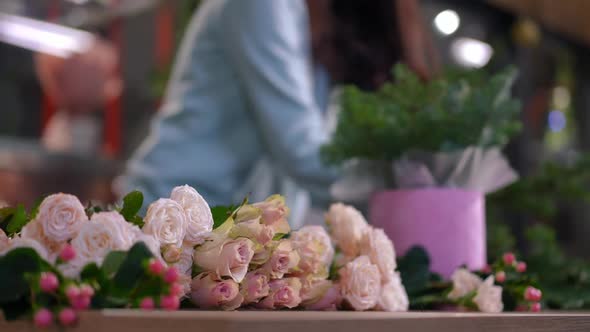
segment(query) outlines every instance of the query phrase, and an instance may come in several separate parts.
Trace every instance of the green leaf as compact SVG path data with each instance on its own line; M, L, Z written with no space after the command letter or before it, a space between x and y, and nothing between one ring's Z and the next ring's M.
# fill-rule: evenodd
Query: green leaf
M106 276L113 276L119 269L126 257L128 253L121 251L111 251L106 257L103 262L102 266L102 270Z
M22 297L16 301L4 303L0 303L0 307L2 310L4 317L7 321L12 321L23 318L31 309L31 304L26 297Z
M101 283L106 279L104 274L102 270L100 269L96 263L90 263L85 266L80 273L80 279L84 281L96 281L100 283Z
M143 194L139 191L132 191L123 198L123 206L120 212L126 220L130 222L134 221L135 217L140 210L143 204L144 198Z
M431 277L430 266L430 260L426 251L421 247L412 247L406 254L398 260L398 269L400 273L407 292L410 296L422 293L428 288Z
M130 222L134 225L138 226L139 228L143 228L144 224L145 224L143 218L137 215L130 220L128 221Z
M23 205L19 204L13 214L7 226L7 234L11 235L15 234L21 231L21 229L29 222L26 211Z
M129 251L119 268L113 279L113 284L112 295L116 297L126 297L136 288L140 281L146 274L145 267L144 265L146 261L153 257L153 256L149 249L142 243L136 243Z
M234 206L216 206L211 208L211 212L213 217L214 222L213 229L215 229L222 225L232 214L235 210L237 208Z
M26 274L35 274L40 272L41 268L41 259L35 250L28 248L16 248L0 258L0 304L18 301L29 293L29 285L26 279Z
M283 233L277 233L273 238L274 241L277 241L282 239L286 237L289 234Z
M40 206L43 201L47 196L48 195L44 195L36 200L33 205L29 214L29 220L33 220L38 214Z

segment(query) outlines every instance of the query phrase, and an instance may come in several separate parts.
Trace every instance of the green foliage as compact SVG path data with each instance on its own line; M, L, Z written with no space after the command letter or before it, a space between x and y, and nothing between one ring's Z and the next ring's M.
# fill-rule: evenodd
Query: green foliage
M30 309L30 305L28 301L31 291L28 278L32 275L37 274L41 271L41 259L37 253L32 249L28 248L18 248L11 251L4 256L0 258L0 307L8 320L15 319L26 313Z
M122 216L129 222L138 226L139 227L143 227L143 219L137 215L143 206L144 198L143 194L139 191L132 191L123 198L123 206L119 211Z
M235 211L236 207L234 206L216 206L211 208L212 215L214 220L213 229L216 229L224 223L232 214Z
M20 232L25 225L29 222L36 217L39 207L39 202L33 206L30 213L27 212L24 205L20 204L15 207L8 207L0 208L0 227L7 235L11 237Z
M512 231L508 225L498 222L491 218L488 218L487 223L487 250L488 260L492 261L503 255L504 253L514 251L516 246L516 239L512 233Z
M484 80L483 72L467 73L449 73L429 82L423 82L406 66L399 64L393 70L394 83L386 83L377 92L365 92L353 86L344 87L341 99L341 111L337 128L331 143L323 148L323 154L327 161L338 163L355 158L390 161L398 158L410 150L439 151L451 151L469 146L479 146L483 147L502 146L507 143L511 136L520 130L520 124L516 119L520 109L520 103L510 97L510 89L517 73L512 67Z

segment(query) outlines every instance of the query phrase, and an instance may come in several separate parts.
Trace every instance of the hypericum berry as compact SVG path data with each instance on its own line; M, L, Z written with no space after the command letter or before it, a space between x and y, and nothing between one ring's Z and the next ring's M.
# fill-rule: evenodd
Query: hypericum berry
M74 248L70 244L66 244L62 250L61 251L59 257L63 262L68 262L72 260L76 257L76 252Z
M514 254L510 252L503 254L503 260L505 264L509 266L513 265L516 261L516 258Z
M77 319L77 315L75 311L71 308L65 308L60 311L58 318L61 324L65 326L69 326L74 325Z
M180 306L180 301L178 297L173 295L166 295L161 297L160 302L160 307L165 310L177 310Z
M56 275L50 272L43 272L40 277L40 288L43 292L50 293L56 291L59 286L59 281Z
M89 298L93 297L95 292L93 288L89 285L87 284L83 284L81 285L80 286L80 295L84 297L89 297Z
M44 308L37 311L34 316L34 323L36 327L43 328L45 328L50 327L53 321L53 316L52 312L45 308Z
M164 281L167 283L171 284L176 282L179 278L179 274L177 269L173 267L167 268L164 274Z
M541 304L538 302L534 302L536 303L532 303L530 307L530 311L533 312L540 312L541 310Z
M82 296L81 295L77 297L71 302L71 304L74 309L79 311L88 309L90 307L91 299L90 297Z
M506 278L506 273L503 271L497 271L495 275L495 280L500 283L501 283L505 282Z
M154 298L148 297L144 298L140 301L139 307L144 310L153 310L155 307L155 303L153 299Z
M542 291L534 287L530 286L528 286L525 290L524 296L525 300L532 302L537 302L541 300L542 298Z
M169 295L181 296L184 295L184 290L185 292L183 285L182 285L178 283L172 283L170 286L169 291Z
M488 264L486 264L481 270L482 273L489 274L492 272L492 269L490 265Z
M164 272L165 268L164 264L159 260L155 259L151 259L149 262L148 266L148 270L150 274L157 276L161 275Z
M527 264L524 262L518 262L516 266L516 271L520 273L522 273L526 272L527 268Z
M68 285L65 290L66 297L72 302L75 299L80 296L81 292L80 293L80 288L75 285L71 284L73 285Z

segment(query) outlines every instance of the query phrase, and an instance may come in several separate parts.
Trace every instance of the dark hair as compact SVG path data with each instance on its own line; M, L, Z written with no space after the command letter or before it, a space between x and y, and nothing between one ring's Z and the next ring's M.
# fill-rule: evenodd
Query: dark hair
M401 42L396 11L396 0L331 0L330 7L333 23L330 34L317 42L314 46L314 57L317 62L325 66L335 83L348 84L353 84L363 89L370 90L376 89L385 81L390 78L390 70L395 63L401 60Z

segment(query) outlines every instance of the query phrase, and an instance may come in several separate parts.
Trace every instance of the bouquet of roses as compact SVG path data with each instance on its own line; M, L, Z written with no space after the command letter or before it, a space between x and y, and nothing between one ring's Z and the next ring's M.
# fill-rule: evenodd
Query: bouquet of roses
M262 202L250 204L246 201L236 208L215 207L211 209L195 189L189 186L181 186L173 189L169 198L162 198L150 204L144 217L137 215L143 204L143 195L136 191L124 198L122 207L106 210L96 207L85 208L75 196L64 194L49 195L29 214L21 207L0 209L0 306L9 320L30 312L38 326L48 326L56 319L64 325L74 324L77 311L92 308L138 307L144 309L178 309L182 299L190 300L197 308L231 310L243 307L263 309L300 308L311 310L331 310L342 309L399 311L408 309L408 299L396 268L393 244L382 230L371 228L360 213L351 207L335 203L326 215L331 234L319 226L307 226L292 233L287 220L289 211L282 196L275 195Z

